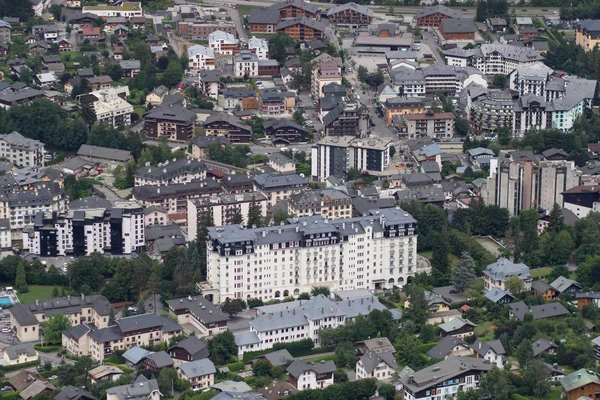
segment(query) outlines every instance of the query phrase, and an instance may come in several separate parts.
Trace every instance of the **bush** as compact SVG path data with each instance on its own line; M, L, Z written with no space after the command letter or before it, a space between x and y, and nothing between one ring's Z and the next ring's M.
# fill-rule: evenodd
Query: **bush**
M37 361L33 361L25 363L14 365L5 365L0 367L0 371L6 372L15 371L28 368L35 366L40 365L40 360L35 360Z
M229 369L232 372L236 372L240 371L244 369L244 362L240 361L239 362L231 363L226 365Z
M306 338L299 341L290 342L286 343L276 343L273 347L273 351L284 349L288 350L290 354L294 357L298 357L307 355L311 354L311 352L314 346L314 342L310 338Z
M9 392L2 395L2 400L13 400L20 399L20 396L18 392Z
M46 346L34 345L34 349L38 351L39 352L52 352L57 351L62 348L61 347L61 346L56 345L50 346Z

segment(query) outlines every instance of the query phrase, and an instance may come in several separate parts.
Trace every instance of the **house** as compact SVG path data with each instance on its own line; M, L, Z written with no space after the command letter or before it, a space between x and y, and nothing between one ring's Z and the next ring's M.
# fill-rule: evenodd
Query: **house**
M511 303L516 298L508 292L498 288L493 288L485 293L485 297L490 301L494 303L501 305Z
M548 340L544 339L538 339L532 344L533 352L533 359L543 354L556 355L558 351L558 346L552 342Z
M106 75L102 75L100 76L94 76L87 79L93 91L108 89L112 88L113 81L111 77Z
M12 28L11 24L3 20L0 20L0 42L3 43L10 43L12 42L11 37L11 32Z
M488 361L499 368L503 368L508 360L507 355L504 348L502 344L498 339L490 341L481 341L478 337L471 347L474 350L476 358L482 358Z
M144 122L144 130L150 138L157 138L165 137L171 141L186 141L192 138L197 115L195 112L177 104L169 104L156 107L146 113L143 118Z
M160 351L154 353L148 354L143 360L145 368L155 374L158 375L162 369L167 368L174 368L174 360L170 357L168 353L164 351Z
M276 27L280 20L280 14L278 10L270 8L252 8L248 17L248 21L249 29L250 33L260 33L265 34L269 33L274 34L276 31Z
M135 78L140 71L141 69L141 62L138 60L121 60L119 63L123 71L123 78Z
M600 393L600 375L593 371L584 369L583 368L566 376L559 381L563 389L561 397L566 400L578 400L584 398L595 399L597 394Z
M439 31L446 41L473 41L475 38L475 33L477 30L474 20L471 18L452 18L448 19L442 19L439 27Z
M494 263L488 265L483 271L484 277L484 282L485 290L491 291L494 288L498 288L506 292L505 281L512 276L515 276L523 282L525 290L530 290L532 279L529 271L529 267L521 263L516 264L506 258L502 257Z
M209 34L209 40L208 38L209 47L213 50L215 54L226 55L232 56L239 48L239 40L235 38L235 36L230 33L225 32L220 30L217 30Z
M123 357L126 361L128 366L134 366L141 362L147 355L151 353L151 352L138 346L133 346L123 353Z
M112 170L117 166L121 165L122 166L134 159L130 151L124 150L108 148L83 144L79 149L77 155L84 159L98 164L109 165Z
M358 358L355 369L357 379L374 378L380 381L392 380L398 367L393 352L380 352L378 353L369 351Z
M117 380L124 372L119 368L115 366L109 365L102 365L88 371L89 376L90 375L92 383L97 383L103 381L109 381L113 382Z
M249 143L252 136L252 131L249 125L243 123L238 119L228 114L215 112L209 116L204 123L203 127L207 136L221 136L226 138L233 143Z
M491 149L478 147L468 151L470 161L472 162L474 166L481 168L484 164L485 165L489 166L490 160L491 158L495 157L495 153Z
M388 352L395 353L396 350L388 338L384 337L379 338L375 338L356 342L355 345L357 353L360 356L365 354L368 352L380 353L381 352Z
M280 366L284 366L294 361L294 357L285 349L281 349L267 354L259 357L251 363L253 364L259 360L264 360L268 361L271 367Z
M334 382L334 372L336 371L336 367L333 361L329 360L323 360L319 363L306 364L300 360L296 360L285 369L288 373L290 383L299 390L314 389L321 389L333 384Z
M192 158L207 158L206 149L211 145L216 145L222 147L230 143L226 137L218 136L199 136L193 140L191 144L192 152Z
M28 47L29 55L32 56L42 55L47 53L51 46L50 45L46 43L41 41L39 41L28 44Z
M82 35L84 40L95 41L96 41L100 40L101 36L100 27L86 26L85 25L82 29Z
M280 153L273 153L269 158L269 166L278 172L283 173L296 173L296 163L292 160L286 157Z
M505 18L489 18L485 21L490 28L491 29L496 32L503 32L507 29L508 25L508 24Z
M555 291L558 296L564 293L573 296L582 289L582 286L577 282L567 278L561 276L555 280L551 284L550 282L550 287Z
M532 285L532 289L535 294L541 296L544 300L549 301L555 299L557 294L555 290L549 285L545 282L541 280L536 280Z
M53 73L41 73L43 74L39 74L35 75L34 79L37 85L48 88L48 87L52 87L56 82L57 84L57 79Z
M441 23L444 19L453 18L455 19L462 18L462 14L459 12L442 5L436 5L438 6L424 8L416 14L415 18L417 26L436 27L440 27Z
M34 348L32 343L23 343L20 344L8 346L3 349L3 353L4 365L15 365L37 361L39 359L38 353Z
M468 336L472 336L474 333L474 329L477 325L473 323L467 319L459 318L455 318L451 320L438 325L440 332L441 337L449 336L454 336L460 338L464 338Z
M265 121L263 125L266 135L275 143L280 143L287 144L299 142L308 142L309 138L309 134L308 130L290 119L282 118L278 118L269 121Z
M159 400L163 396L160 392L157 380L153 379L148 380L142 373L136 378L134 383L110 388L106 390L106 400L120 400L124 399L131 400Z
M541 364L545 371L547 375L547 380L551 382L556 382L565 377L566 375L564 370L560 369L559 369L557 364L550 364L542 362Z
M326 26L325 24L319 21L305 17L295 17L297 18L285 19L278 23L275 31L284 33L296 40L305 41L316 39L323 39L325 34Z
M253 37L248 40L248 48L252 53L256 54L259 60L269 60L269 51L268 44L267 40L259 38Z
M67 38L63 37L62 37L57 40L57 41L59 48L59 52L70 52L73 50L73 46L70 41Z
M510 315L523 322L526 313L531 312L534 320L541 319L552 319L570 314L570 312L559 302L554 302L540 305L530 306L521 301L516 303L509 304L510 311Z
M298 391L293 385L288 382L284 381L279 381L275 380L275 381L267 386L258 388L257 391L259 393L267 400L282 400L290 394L294 393Z
M188 48L189 68L196 71L203 70L215 70L215 56L214 51L210 48L203 46L199 45L195 45Z
M242 50L233 56L234 72L235 77L258 77L259 75L258 68L259 60L257 55L252 53L250 50Z
M208 344L196 336L190 336L167 349L167 352L174 362L175 366L177 366L183 363L188 362L195 361L209 357Z
M22 391L32 384L34 382L38 380L44 380L44 378L40 375L35 372L31 372L26 370L27 369L23 369L17 373L9 378L8 379L9 384L17 391Z
M456 337L452 336L446 336L439 341L436 345L429 350L426 354L433 359L445 359L451 357L458 357L469 356L473 355L473 351L465 341L461 338Z
M451 357L447 359L415 372L402 374L401 379L405 399L418 400L428 400L433 398L432 394L437 393L443 393L445 398L456 397L459 391L466 391L478 388L481 376L491 370L492 364L482 359L462 357Z
M152 105L152 106L156 106L161 104L165 95L169 94L169 90L166 86L162 85L159 86L154 88L154 89L151 93L146 96L146 103Z
M21 391L19 395L21 399L26 400L32 399L43 394L50 395L56 388L51 383L41 380L36 380L25 389Z
M219 94L221 74L219 71L211 70L205 70L199 72L199 87L204 95L208 97L217 98Z
M600 307L600 291L595 291L593 292L580 292L575 295L577 302L577 306L579 310L582 310L584 306L588 304L592 304L596 307Z
M85 390L71 385L67 386L60 392L54 397L54 400L98 400L94 396Z
M188 381L191 385L192 389L200 390L209 388L213 385L216 372L213 362L207 358L181 364L177 368L179 378Z
M252 388L247 384L243 381L238 381L226 380L212 385L212 389L214 389L220 392L231 392L240 394L245 393L251 392ZM252 396L252 393L248 394Z
M213 336L227 330L227 322L230 318L204 297L200 296L196 297L188 296L187 298L173 299L167 301L169 309L169 313L177 317L177 321L182 324L190 324L199 331L202 336Z
M374 11L362 5L357 4L351 1L350 3L342 4L332 8L327 11L327 17L331 25L335 25L348 26L352 28L356 28L369 25L373 22Z

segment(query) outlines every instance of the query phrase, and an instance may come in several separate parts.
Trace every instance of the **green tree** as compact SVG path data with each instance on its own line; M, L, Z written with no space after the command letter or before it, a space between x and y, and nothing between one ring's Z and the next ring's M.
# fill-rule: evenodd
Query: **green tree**
M313 287L311 291L311 295L314 297L320 295L324 295L325 297L329 297L331 293L329 287L322 286L320 287Z
M529 393L527 394L540 398L544 398L548 396L551 388L547 372L543 364L538 360L534 360L528 364L523 374L523 387L527 388Z
M233 299L227 298L223 304L221 306L221 310L225 313L227 313L230 317L239 313L245 309L246 305L244 301L240 299Z
M183 69L181 63L178 58L171 58L167 67L162 77L162 81L164 85L170 88L174 87L180 83L183 77Z
M365 66L361 65L358 67L357 74L358 80L362 82L366 82L366 81L369 76L369 72L367 68Z
M122 67L118 64L113 64L109 69L107 73L111 78L114 82L120 81L123 75L123 71Z
M495 400L510 400L512 394L513 388L508 377L509 372L500 369L495 365L493 365L491 370L486 374L481 376L480 385L480 390L481 398L487 398Z
M17 267L15 281L15 287L18 293L27 293L28 291L28 287L26 279L25 266L23 261L20 261Z
M529 339L525 339L517 346L516 354L519 364L523 368L527 368L528 363L533 359L533 352L532 343Z
M385 400L394 400L396 392L395 386L393 384L381 383L378 390L380 396Z
M43 334L44 338L48 343L57 344L61 343L62 337L62 331L71 327L71 324L69 320L65 315L61 314L54 314L48 318L44 324L43 329Z
M210 358L214 363L218 365L222 365L228 362L231 357L237 355L237 345L236 345L233 333L230 331L226 331L215 336L213 340L209 342Z
M360 179L361 175L361 171L357 168L355 167L351 167L353 168L348 169L347 174L347 180L350 181L356 180Z
M517 295L524 291L525 287L523 281L518 278L517 276L513 275L512 274L505 282L505 287L511 294L516 295Z
M59 292L58 287L55 286L53 289L52 297L55 298L59 297L60 296Z
M115 321L115 315L114 308L111 306L110 305L109 316L108 325L112 325Z
M252 366L252 370L255 376L267 376L270 374L270 370L271 368L270 363L266 360L260 359L255 362L253 368Z
M247 300L247 304L248 308L252 308L259 307L263 306L264 304L263 300L259 298L251 298Z
M477 278L476 273L476 266L474 261L467 251L463 252L459 261L456 266L452 270L452 277L451 279L452 283L457 290L462 293L468 288L469 288L473 281Z
M555 203L549 215L549 224L545 231L552 234L557 234L562 231L565 227L564 218L561 207Z
M158 384L160 392L164 395L170 395L175 382L178 378L176 370L172 368L163 368L160 372L157 379Z
M454 125L456 134L460 136L465 136L469 134L470 127L468 121L463 118L459 117L458 116L455 120Z
M247 218L247 225L249 228L254 227L258 227L262 226L262 220L263 222L262 214L260 206L256 202L255 196L253 197L249 206Z
M146 314L147 312L144 300L142 299L141 298L137 304L137 314L141 315L142 314Z
M495 76L494 74L493 81L494 85L499 88L505 88L508 82L508 78L506 75L502 74L496 74Z
M390 146L389 151L390 158L393 158L396 153L396 149L394 145Z
M236 210L231 219L230 223L233 224L242 224L243 222L243 217L239 209L236 209Z
M414 285L410 285L407 291L407 299L409 303L407 308L405 310L405 318L413 322L415 325L420 326L424 325L427 320L427 310L429 305L422 287Z
M511 133L510 128L503 126L498 129L498 140L500 144L504 146L509 144L512 138L512 134Z

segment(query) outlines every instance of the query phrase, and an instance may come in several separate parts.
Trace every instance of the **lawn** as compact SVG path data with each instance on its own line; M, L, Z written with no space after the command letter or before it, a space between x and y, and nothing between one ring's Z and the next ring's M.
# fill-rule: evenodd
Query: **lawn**
M252 9L257 8L263 8L265 7L261 7L249 5L237 4L235 7L236 10L242 15L249 15Z
M136 114L141 118L139 119L143 118L143 116L146 111L146 107L137 105L139 106L134 106L134 110Z
M494 326L491 322L487 321L486 321L476 327L474 331L476 336L482 339L482 340L487 339L492 340L493 338Z
M556 386L551 389L551 391L548 396L546 396L542 398L540 397L528 396L529 399L534 400L559 400L561 397L561 390L562 392L561 386Z
M332 355L319 356L311 358L303 359L302 361L307 364L312 363L319 363L322 361L329 361L327 360L337 361L337 356L334 354L330 354Z
M541 267L543 268L532 269L530 270L530 274L533 279L542 279L549 275L552 271L552 267Z
M26 293L21 293L17 295L21 303L30 303L36 300L46 300L52 298L52 294L53 292L54 286L30 285L28 285L29 291Z

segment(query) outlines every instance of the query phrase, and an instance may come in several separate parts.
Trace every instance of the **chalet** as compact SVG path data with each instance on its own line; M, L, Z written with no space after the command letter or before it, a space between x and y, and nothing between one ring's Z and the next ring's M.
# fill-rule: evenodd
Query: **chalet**
M71 52L73 48L73 46L69 40L63 37L62 37L57 40L57 41L59 48L59 52Z
M577 400L582 398L596 399L600 394L600 377L597 373L590 370L580 369L559 380L563 390L561 397L566 400Z
M436 5L438 6L428 7L423 9L415 15L416 25L423 27L440 27L442 20L451 18L455 19L462 18L462 14L459 12L449 8L441 5Z
M559 296L562 294L567 294L573 296L582 289L582 286L577 282L567 278L561 276L552 282L550 286L557 294Z
M176 367L182 363L194 361L209 357L207 344L196 336L189 336L189 337L170 347L167 351L169 355L173 360Z
M394 347L388 338L384 337L380 338L375 338L362 341L359 341L355 343L356 350L358 355L363 355L370 351L375 353L382 352L390 352L394 353L396 351Z
M383 381L389 380L393 378L398 367L396 361L392 352L379 352L379 353L368 351L367 353L361 356L356 364L355 369L357 379L374 378Z
M511 316L516 318L521 321L523 321L526 313L531 312L534 320L541 319L552 319L570 314L568 310L559 302L554 302L540 305L530 306L521 301L516 303L509 304L510 312L509 312Z
M336 370L335 364L330 360L326 361L324 360L319 363L306 364L300 360L296 360L290 364L286 370L289 376L289 382L299 390L314 389L321 389L333 384L334 383L334 379L333 375Z
M579 310L582 310L584 306L588 304L592 304L596 307L600 307L600 291L594 291L592 292L580 292L575 295L577 302L577 306Z
M294 357L285 349L281 349L261 356L252 362L253 365L257 360L263 360L268 361L271 367L280 366L285 366L289 364L294 361Z
M473 323L467 319L459 318L455 318L450 321L438 325L438 328L440 328L440 333L441 337L452 336L460 338L464 338L468 336L472 336L474 334L474 330L477 325Z
M273 4L270 8L279 12L281 19L286 19L300 17L312 18L316 18L319 11L318 7L317 7L309 2L306 2L302 0L286 0L279 3Z
M556 291L552 287L542 280L538 280L533 283L532 287L534 294L541 296L544 300L549 301L555 299L557 295Z
M558 346L552 342L548 340L544 339L538 339L532 344L533 354L533 359L543 354L556 355L558 351Z
M233 143L237 142L242 143L249 143L252 136L252 130L248 125L241 123L241 121L234 117L224 113L215 113L206 119L203 126L207 136L223 136Z
M495 340L483 342L478 337L471 347L474 351L477 358L482 358L487 361L499 368L503 368L508 360L507 355L503 346L500 340Z
M353 2L342 4L332 8L327 11L327 18L332 25L342 25L357 28L361 26L367 26L371 24L373 20L374 13L371 9Z
M149 354L143 360L145 368L155 374L158 375L162 369L167 368L174 368L174 362L167 352L163 351L153 353Z
M278 10L270 8L265 9L259 8L252 8L248 17L248 21L249 29L251 33L270 33L274 34L276 31L276 27L280 20L280 14Z
M452 336L446 336L439 341L434 347L429 350L426 354L433 359L444 359L450 357L465 356L469 356L473 355L473 351L465 341L461 338L456 337Z
M284 33L296 40L305 41L324 38L326 26L322 22L307 18L308 17L297 17L295 18L283 20L277 24L276 31Z

